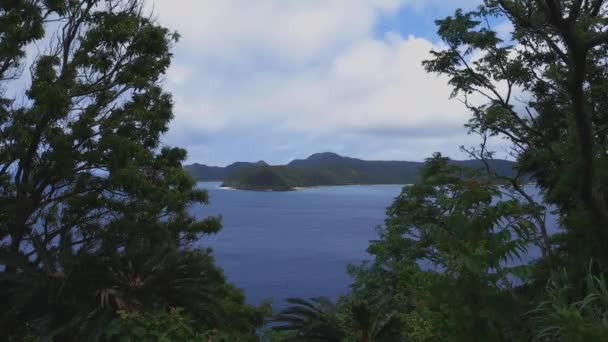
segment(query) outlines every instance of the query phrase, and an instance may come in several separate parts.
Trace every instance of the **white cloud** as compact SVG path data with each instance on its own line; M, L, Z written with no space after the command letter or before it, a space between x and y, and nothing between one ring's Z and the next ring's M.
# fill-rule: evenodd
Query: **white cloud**
M497 36L504 41L509 42L512 38L512 34L514 30L514 26L513 25L510 21L506 20L492 28L497 32Z
M415 126L438 122L442 124L462 124L468 114L461 104L449 98L450 92L446 78L426 73L420 63L429 56L428 52L435 47L429 41L414 37L403 38L391 33L385 40L362 39L349 48L334 56L325 63L288 72L269 70L250 72L227 78L220 71L194 67L188 72L184 72L185 66L177 65L178 74L188 73L190 78L197 81L195 86L186 83L173 89L177 97L177 119L190 126L200 124L200 130L223 128L217 121L227 124L246 124L263 120L270 120L283 123L287 128L311 131L390 126Z
M287 63L300 63L318 59L352 41L367 36L378 14L386 14L399 8L400 0L218 0L155 0L154 6L162 21L183 34L183 43L190 49L195 51L202 62L217 59L230 63L248 63L255 59L272 59L276 62Z
M254 0L155 0L153 3L162 23L181 32L182 39L176 50L176 59L167 77L167 85L176 98L176 118L168 138L169 142L179 141L184 132L217 132L230 127L268 127L310 135L353 134L370 131L427 129L434 126L460 128L470 115L459 102L449 99L450 90L445 78L426 73L421 64L431 49L440 47L436 43L419 37L390 33L378 38L374 33L375 26L382 17L391 16L401 9L418 10L426 6L460 5L473 4L477 0ZM441 135L442 130L428 133Z
M336 56L329 65L307 71L292 78L282 79L264 89L260 97L271 101L255 101L251 106L258 107L260 112L271 113L277 117L294 115L286 119L285 124L288 128L311 131L360 130L382 127L415 127L437 122L444 124L462 124L465 112L459 104L449 100L449 90L446 84L446 79L430 75L424 71L421 62L426 58L433 45L426 40L412 37L406 39L391 34L388 39L382 40L368 39L360 41L351 48Z

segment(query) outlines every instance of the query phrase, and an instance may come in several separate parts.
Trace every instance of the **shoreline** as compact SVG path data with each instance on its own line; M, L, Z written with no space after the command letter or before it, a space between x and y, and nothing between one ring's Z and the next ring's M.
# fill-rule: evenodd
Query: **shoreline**
M414 185L412 184L384 184L351 184L329 185L325 185L305 186L303 187L301 186L283 190L269 189L256 189L244 188L221 186L222 185L216 186L217 189L235 191L235 190L242 191L265 192L286 192L299 191L311 189L324 188L337 187L360 186L398 186L402 187ZM204 181L200 181L196 183L204 183Z
M350 184L328 185L303 186L295 187L288 189L281 190L273 189L263 189L243 188L222 186L220 181L197 181L197 183L212 183L216 182L221 184L214 187L221 190L238 191L267 192L282 192L301 191L311 189L323 188L336 187L361 186L398 186L403 187L407 186L411 186L414 184L397 184L391 183L383 184L385 183L375 184ZM525 183L524 186L536 186L536 183Z

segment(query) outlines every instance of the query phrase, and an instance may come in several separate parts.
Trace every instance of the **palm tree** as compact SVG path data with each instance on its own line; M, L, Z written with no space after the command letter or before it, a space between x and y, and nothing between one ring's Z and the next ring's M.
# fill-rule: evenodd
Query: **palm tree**
M308 300L296 298L286 299L290 306L279 313L272 321L283 324L272 328L276 331L286 331L296 333L290 341L317 341L321 342L340 341L347 337L351 340L363 342L382 341L397 341L400 329L400 322L390 310L380 314L381 310L386 310L386 306L379 302L372 306L367 302L346 298L341 305L335 304L326 298L320 297Z
M286 301L290 306L280 312L272 321L276 323L283 323L274 327L273 330L280 331L294 332L296 335L288 340L293 341L328 342L339 342L346 336L337 319L337 306L328 299L324 297L316 297L309 300L298 298L288 298Z
M101 339L107 326L119 310L130 312L143 312L162 311L178 307L182 308L202 325L216 328L224 320L221 301L231 294L222 272L214 265L213 258L206 252L181 250L168 246L164 246L134 253L123 252L106 255L100 252L81 252L71 255L67 252L57 272L50 273L21 261L22 272L15 275L0 273L1 297L7 299L1 319L4 326L9 326L10 322L27 322L28 330L36 335L48 337L49 340L73 341L90 340L95 341Z

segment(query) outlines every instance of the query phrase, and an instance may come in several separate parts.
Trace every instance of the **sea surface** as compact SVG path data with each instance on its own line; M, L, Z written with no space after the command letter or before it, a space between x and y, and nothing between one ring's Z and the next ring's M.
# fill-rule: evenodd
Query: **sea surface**
M376 227L384 222L386 209L402 189L401 185L345 186L311 188L287 192L260 192L223 189L218 182L201 182L198 186L209 190L211 203L207 206L197 205L190 210L199 218L222 215L223 227L219 234L203 238L197 245L201 247L212 247L219 266L223 268L230 282L245 291L249 303L258 304L263 300L272 298L276 308L282 307L285 298L324 296L335 299L348 291L351 280L346 271L348 264L357 264L370 258L366 251L370 240L377 239ZM540 256L539 248L531 248L523 263ZM535 187L528 187L528 192L540 199ZM548 217L549 225L555 227L556 217Z
M209 190L211 203L207 206L196 205L192 209L198 218L214 215L222 215L223 229L215 236L205 237L199 242L199 246L212 248L218 263L224 270L229 280L238 287L244 289L249 303L258 304L264 299L273 298L275 305L279 306L286 297L305 297L324 296L335 298L347 292L351 280L346 271L347 266L370 258L366 251L369 241L377 238L376 226L383 223L386 208L401 191L402 185L390 185L319 187L287 192L259 192L223 189L215 182L201 182L198 186Z

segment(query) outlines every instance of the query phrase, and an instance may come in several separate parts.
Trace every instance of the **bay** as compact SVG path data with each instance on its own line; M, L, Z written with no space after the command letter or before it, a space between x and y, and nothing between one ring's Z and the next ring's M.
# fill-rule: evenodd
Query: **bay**
M402 185L344 186L311 188L287 192L259 192L221 189L218 182L200 182L199 187L209 190L211 203L207 206L197 205L191 209L198 219L217 214L222 216L223 228L218 235L203 238L197 245L201 247L211 247L219 265L233 284L244 290L250 303L257 304L265 299L273 298L276 305L280 306L286 297L303 297L326 296L334 299L347 292L351 280L345 270L350 263L357 263L370 258L366 251L370 240L377 238L375 227L383 223L386 209L401 191Z
M378 238L376 227L384 222L386 209L402 189L402 185L378 185L319 187L287 192L267 192L245 191L220 188L220 182L200 182L199 187L209 190L211 205L197 205L191 208L192 213L199 219L209 216L222 216L223 228L217 235L205 237L198 242L197 247L211 247L218 264L224 271L230 282L244 290L249 303L258 304L266 299L273 299L275 307L281 308L285 298L325 296L334 299L347 292L351 281L346 271L348 264L357 264L370 258L366 251L370 241ZM525 264L539 257L541 253L537 247L531 245L527 253L518 260L510 260L510 264ZM558 225L556 216L549 214L547 220L550 232L555 233ZM535 186L527 186L525 190L540 202L541 196Z

